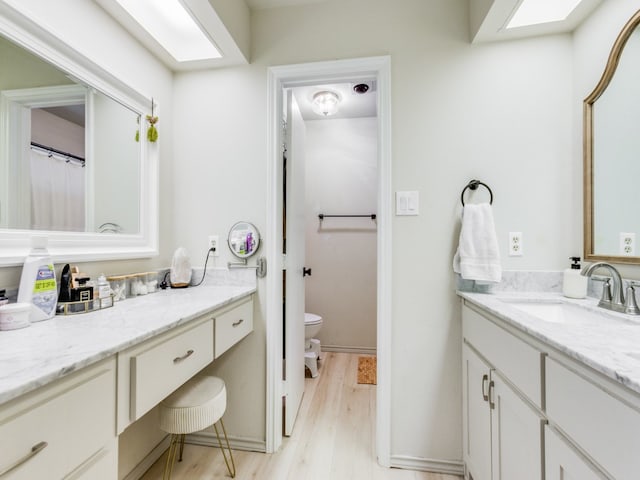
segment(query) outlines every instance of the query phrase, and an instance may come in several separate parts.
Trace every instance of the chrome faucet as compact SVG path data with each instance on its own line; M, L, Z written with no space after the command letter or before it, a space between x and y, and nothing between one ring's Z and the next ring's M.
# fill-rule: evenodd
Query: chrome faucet
M628 287L626 301L623 289L623 281L621 276L617 269L608 263L604 262L596 262L583 268L581 272L582 276L591 277L594 271L600 268L604 268L608 270L611 276L612 286L607 278L603 288L603 293L598 305L603 308L619 312L636 315L640 315L640 309L636 303L634 286L636 282L631 282Z

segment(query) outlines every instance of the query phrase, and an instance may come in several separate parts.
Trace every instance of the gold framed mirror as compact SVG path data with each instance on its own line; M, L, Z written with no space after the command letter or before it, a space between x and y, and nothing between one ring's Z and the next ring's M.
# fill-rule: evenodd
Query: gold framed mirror
M640 162L637 158L640 153L640 137L638 130L640 119L640 10L633 15L620 32L613 46L604 71L596 87L583 103L584 207L584 259L590 261L603 260L615 263L640 264L640 249L636 246L640 239L640 215L635 215L633 209L640 201L640 189L635 179L640 175Z

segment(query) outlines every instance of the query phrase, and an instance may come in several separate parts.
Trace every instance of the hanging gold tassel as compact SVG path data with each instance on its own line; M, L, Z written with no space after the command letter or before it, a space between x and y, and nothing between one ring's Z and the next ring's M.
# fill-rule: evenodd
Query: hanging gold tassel
M147 131L147 137L148 141L152 142L156 142L158 138L158 131L155 125L158 121L158 117L156 116L147 115L146 118L150 125Z
M151 115L147 115L146 118L150 125L147 131L147 138L149 142L156 142L158 138L158 131L155 125L159 119L157 116L154 116L154 102L152 98Z

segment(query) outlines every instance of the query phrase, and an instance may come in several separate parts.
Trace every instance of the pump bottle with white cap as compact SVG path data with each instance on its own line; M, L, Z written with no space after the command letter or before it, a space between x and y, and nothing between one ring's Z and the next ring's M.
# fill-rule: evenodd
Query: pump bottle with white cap
M580 257L570 257L572 263L570 267L564 271L563 278L563 294L565 297L578 299L586 297L588 284L588 277L581 275Z
M57 285L53 262L46 248L48 239L45 235L34 235L31 239L32 248L24 262L17 300L19 302L32 303L29 320L35 322L49 319L55 316L57 300Z

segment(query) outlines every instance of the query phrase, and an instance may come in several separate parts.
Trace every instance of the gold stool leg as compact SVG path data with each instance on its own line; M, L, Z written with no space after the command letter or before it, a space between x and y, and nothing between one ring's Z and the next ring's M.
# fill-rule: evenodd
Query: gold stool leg
M183 453L185 442L185 440L186 434L181 434L180 442L180 446L179 457L178 461L181 462L183 457Z
M170 480L172 471L175 461L179 440L179 435L173 434L171 436L170 444L165 465L165 469L163 475L163 480Z
M236 469L231 449L229 443L226 431L222 419L220 419L219 422L222 428L225 440L231 463L231 467L229 464L226 453L221 441L217 426L217 424L214 424L214 427L220 448L222 452L224 460L231 477L234 478L236 474Z

